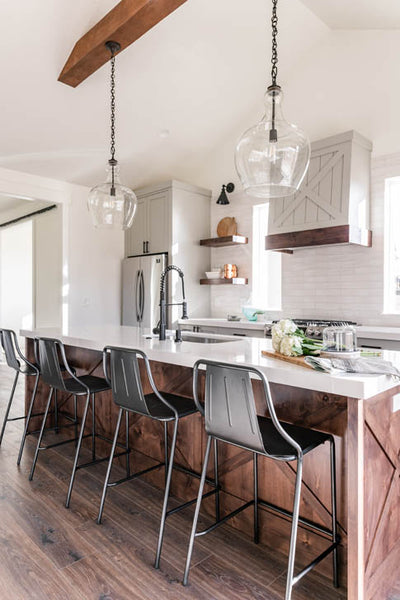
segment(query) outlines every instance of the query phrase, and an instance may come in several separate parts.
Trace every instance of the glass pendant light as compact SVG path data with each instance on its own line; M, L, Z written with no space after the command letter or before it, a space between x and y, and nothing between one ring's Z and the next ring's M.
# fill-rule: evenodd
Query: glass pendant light
M108 176L106 182L92 188L88 197L88 209L91 214L94 226L98 228L119 229L126 229L132 226L137 206L137 200L136 196L132 190L122 185L119 180L119 169L117 160L115 158L115 54L120 50L120 45L116 42L109 41L105 44L111 54L111 138L110 151L111 157L108 162Z
M238 174L245 190L249 195L261 198L277 198L291 195L297 191L308 168L310 156L310 145L307 137L304 132L294 125L285 121L282 112L282 93L281 88L277 83L277 64L278 60L277 49L277 0L272 0L272 68L271 73L272 83L267 89L265 96L266 112L261 122L246 131L237 144L235 154L235 163Z

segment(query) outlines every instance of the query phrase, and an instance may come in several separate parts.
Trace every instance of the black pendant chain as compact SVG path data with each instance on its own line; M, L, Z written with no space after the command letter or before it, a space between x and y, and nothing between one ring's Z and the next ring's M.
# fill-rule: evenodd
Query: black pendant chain
M271 60L272 66L271 73L272 85L276 87L277 73L278 72L277 65L278 61L277 46L277 35L278 31L277 26L278 22L277 11L277 4L278 0L272 0L272 16L271 20L272 28L272 53Z
M117 161L115 158L115 55L120 49L120 44L117 42L109 41L105 44L111 54L111 58L110 63L111 63L110 92L110 96L111 100L110 104L111 112L111 125L110 148L110 153L111 157L109 160L109 164L111 167L111 186L110 195L115 197L115 166L117 165Z
M110 96L111 100L110 104L111 110L111 140L110 149L111 159L114 163L115 159L115 56L116 55L112 54L111 63L111 79Z

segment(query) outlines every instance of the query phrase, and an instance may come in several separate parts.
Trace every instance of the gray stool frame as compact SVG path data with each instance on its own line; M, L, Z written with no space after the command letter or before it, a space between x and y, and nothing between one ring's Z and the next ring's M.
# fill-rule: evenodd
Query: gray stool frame
M103 351L103 369L107 380L112 389L114 401L119 407L118 417L98 514L97 523L101 524L105 501L108 488L137 478L156 469L165 467L165 486L158 542L154 567L159 569L166 521L167 517L197 502L197 498L188 501L168 511L168 504L173 468L200 479L200 474L179 465L174 464L174 458L179 420L184 417L179 416L178 412L158 390L155 384L147 355L140 350L106 346ZM131 474L128 461L126 467L126 477L113 482L109 481L122 418L124 411L126 418L126 436L128 449L129 413L142 415L164 423L164 461L138 472ZM161 403L168 409L169 415L162 417L152 414L143 391L137 357L143 359L148 379L154 394ZM218 461L217 450L217 444L215 440L215 480L210 479L204 474L203 481L212 485L214 489L202 495L203 498L215 495L216 520L220 518L220 513L218 473L217 468ZM167 424L172 421L174 425L170 451L168 455L168 433ZM110 361L110 375L108 361Z
M39 354L39 361L42 366L41 373L43 379L50 387L50 391L44 414L29 478L32 481L40 450L46 450L70 443L75 443L76 449L72 471L65 506L69 508L71 496L77 470L91 466L107 460L108 456L96 459L96 449L95 442L97 437L107 442L112 443L110 439L97 433L95 429L95 394L109 389L104 379L105 387L96 391L91 390L89 385L85 383L85 376L77 377L74 370L68 364L63 343L59 339L38 337L37 341ZM74 416L72 420L75 427L75 437L45 446L41 445L43 436L46 429L45 426L53 396L57 389L70 394L74 397ZM92 442L92 460L82 464L78 464L79 456L83 439L91 436ZM78 396L86 396L85 404L78 437L77 435L77 400ZM92 401L92 432L84 435L84 433L90 401ZM67 373L70 379L77 383L79 389L73 392L65 386L68 380L63 379L61 368ZM119 455L127 454L126 450Z
M9 329L0 328L0 342L5 354L7 365L16 371L16 372L10 396L5 413L0 435L0 444L1 446L7 423L12 421L25 420L25 424L18 455L17 465L20 465L27 435L37 434L41 430L28 431L31 418L36 417L43 416L44 412L33 414L33 410L40 376L40 368L35 351L35 357L36 363L31 363L22 353L18 343L17 337L14 331ZM16 417L9 417L19 376L21 374L30 377L35 377L35 381L27 413L25 415ZM58 431L58 409L57 402L55 399L55 408L54 412L55 420L55 427L45 429Z
M195 402L199 410L205 417L205 428L208 435L197 501L190 538L183 580L183 584L187 586L191 560L195 538L211 531L250 506L254 506L254 540L257 544L259 539L258 506L264 506L277 513L292 518L285 600L291 600L293 586L315 566L332 552L333 556L333 585L338 588L338 563L337 550L340 540L337 532L335 443L332 435L325 435L330 444L332 529L328 529L299 516L303 461L303 449L284 429L276 415L267 378L262 372L254 368L235 364L221 363L201 359L195 363L193 374L193 393ZM254 498L204 530L197 532L197 525L212 440L218 440L253 452ZM258 454L274 459L287 462L297 460L293 513L258 498ZM283 439L293 450L293 456L286 455L282 456L268 454L260 431L251 383L250 373L263 382L266 405L274 427ZM298 525L299 521L332 541L329 547L294 576L294 567ZM198 373L201 364L206 367L206 390L204 406L200 403L197 390ZM229 379L232 384L230 390L235 393L228 393Z

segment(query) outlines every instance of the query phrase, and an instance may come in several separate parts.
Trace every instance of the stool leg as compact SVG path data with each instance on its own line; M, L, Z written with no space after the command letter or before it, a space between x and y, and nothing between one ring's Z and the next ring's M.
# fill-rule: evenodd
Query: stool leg
M336 461L335 444L333 436L330 440L331 474L331 494L332 516L332 541L335 542L337 541L337 505L336 482ZM333 584L335 588L339 588L338 565L338 549L336 546L333 552Z
M59 433L58 420L58 404L57 395L57 391L55 388L54 393L54 419L55 433L57 434Z
M297 469L295 485L294 502L292 522L289 553L288 568L285 600L291 600L291 597L293 585L293 578L295 558L299 514L302 476L303 456L301 455L297 460Z
M27 435L34 404L38 385L40 374L38 373L35 378L35 382L33 391L27 415L25 421L24 432L21 441L17 462L17 465L20 465L21 460L24 447Z
M74 429L74 437L77 438L78 438L78 428L77 409L77 397L78 396L74 395L74 424L75 422ZM75 449L77 445L77 441L75 441Z
M95 411L95 395L93 392L92 397L92 461L96 460L96 432Z
M259 530L258 507L258 455L254 451L253 456L253 463L254 485L254 541L257 545L259 542Z
M217 488L217 492L215 494L215 503L216 521L220 521L220 501L219 484L218 461L218 442L216 438L214 440L214 478L215 484Z
M156 555L155 564L155 568L158 569L160 564L160 560L163 541L168 502L172 475L173 466L177 435L177 431L179 420L176 418L174 422L174 426L168 465L167 480L166 479L164 498L162 512L159 535L158 544Z
M164 468L165 476L165 486L167 485L168 473L168 460L169 462L168 453L168 424L165 420L164 425L164 454L165 470Z
M203 464L198 494L192 527L187 556L184 575L183 580L183 584L185 587L188 583L188 578L194 543L197 528L197 524L200 510L204 486L206 477L207 467L209 459L212 437L208 436L205 454Z
M130 456L129 435L129 411L126 411L126 424L125 422L126 428L126 435L125 446L127 454L126 455L126 474L128 478L130 475Z
M77 446L75 456L69 487L67 495L66 504L66 508L69 508L72 491L73 486L77 468L79 456L80 451L85 428L86 421L90 400L90 393L88 393L86 397L86 401L83 415L81 423L80 432Z
M47 403L44 414L38 439L34 457L29 477L30 482L33 478L34 473L41 443L43 436L44 431L49 410L53 394L54 388L51 387Z
M0 445L1 445L5 430L6 425L8 421L8 418L12 403L13 400L16 387L18 381L19 373L17 370L16 373L13 384L8 404L6 410L4 418L0 435Z
M117 442L120 428L123 411L120 407L119 411L116 427L112 446L105 479L103 489L101 501L97 521L98 524L101 524L102 515L108 486L109 480L111 473L113 460Z

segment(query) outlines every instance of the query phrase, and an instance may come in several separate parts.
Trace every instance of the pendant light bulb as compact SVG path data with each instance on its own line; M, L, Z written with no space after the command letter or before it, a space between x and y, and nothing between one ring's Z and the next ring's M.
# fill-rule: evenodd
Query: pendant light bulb
M310 157L310 145L307 137L303 131L284 119L282 111L282 89L276 82L277 76L277 46L276 42L277 28L277 17L276 12L277 0L272 0L273 5L272 22L272 69L271 73L272 83L267 89L265 96L265 114L260 122L246 131L238 141L235 152L235 164L240 179L245 190L249 195L261 198L275 198L289 196L293 194L298 190L307 170Z
M125 230L132 226L137 206L137 199L135 193L129 188L120 184L118 163L115 157L115 54L120 49L120 45L116 42L109 41L105 44L111 54L111 140L110 149L111 157L108 162L108 173L107 180L103 183L92 188L88 197L88 209L91 215L93 223L96 228L100 228Z

